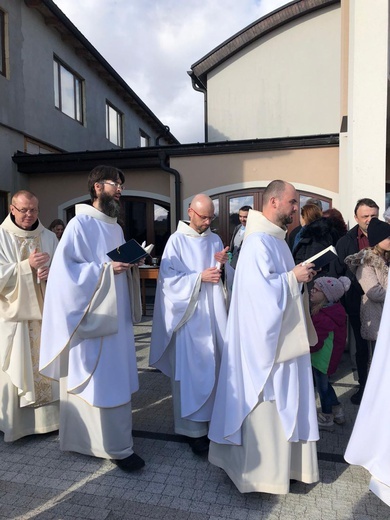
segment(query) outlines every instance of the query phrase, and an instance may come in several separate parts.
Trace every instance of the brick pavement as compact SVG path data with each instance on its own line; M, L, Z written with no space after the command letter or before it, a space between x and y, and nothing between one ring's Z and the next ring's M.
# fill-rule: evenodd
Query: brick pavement
M347 421L345 425L336 427L334 432L322 432L318 445L320 476L320 482L314 485L294 484L289 495L281 496L260 493L240 494L223 471L209 464L206 457L196 457L181 438L174 434L171 407L170 384L166 377L148 367L148 354L151 320L150 312L135 329L140 380L140 388L133 400L133 418L135 451L146 460L146 467L134 474L125 473L108 461L71 453L60 452L57 433L25 438L12 444L4 443L0 433L0 518L20 520L73 520L80 519L103 520L134 520L153 519L176 520L281 520L365 520L390 518L389 509L374 495L368 491L369 474L362 468L349 466L344 462L343 455L353 424L357 408L348 401L355 387L347 354L335 381L335 389L346 409Z

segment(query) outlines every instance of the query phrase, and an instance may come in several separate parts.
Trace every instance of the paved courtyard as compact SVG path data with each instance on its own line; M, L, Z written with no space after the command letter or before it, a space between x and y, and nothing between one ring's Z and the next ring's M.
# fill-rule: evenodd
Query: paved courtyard
M194 455L187 444L174 434L171 407L170 384L164 375L148 367L148 353L151 325L151 309L148 305L147 315L135 329L140 382L140 388L133 400L133 419L135 450L146 462L145 468L133 474L125 473L110 462L73 453L60 452L58 433L28 437L11 444L5 443L0 433L0 519L72 520L79 519L104 520L132 520L153 519L176 520L280 520L365 520L390 518L390 509L368 490L369 474L361 468L348 466L342 458L351 432L357 409L349 400L356 387L350 368L349 355L345 354L342 365L334 381L335 389L345 407L347 422L342 426L336 425L334 432L322 432L318 447L320 474L320 482L314 485L294 484L289 495L281 496L258 493L240 494L223 471L209 464L207 458Z

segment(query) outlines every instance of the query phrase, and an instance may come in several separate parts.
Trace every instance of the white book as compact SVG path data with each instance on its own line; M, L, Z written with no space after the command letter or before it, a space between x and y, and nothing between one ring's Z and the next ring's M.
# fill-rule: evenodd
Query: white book
M312 268L317 271L337 258L337 252L334 246L331 245L303 262L302 265L305 265L310 263L314 263L316 265Z

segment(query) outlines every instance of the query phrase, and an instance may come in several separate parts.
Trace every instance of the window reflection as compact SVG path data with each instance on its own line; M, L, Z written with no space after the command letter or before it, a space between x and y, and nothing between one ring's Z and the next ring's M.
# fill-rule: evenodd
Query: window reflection
M244 206L250 206L254 209L254 197L255 196L251 195L244 196L232 197L229 200L229 237L233 234L234 229L240 222L238 217L239 209Z
M168 207L164 207L158 204L154 204L154 241L155 247L152 256L161 257L166 243L170 235L170 212Z
M82 80L74 74L58 61L54 58L54 93L55 107L65 114L81 123L83 118L82 95Z

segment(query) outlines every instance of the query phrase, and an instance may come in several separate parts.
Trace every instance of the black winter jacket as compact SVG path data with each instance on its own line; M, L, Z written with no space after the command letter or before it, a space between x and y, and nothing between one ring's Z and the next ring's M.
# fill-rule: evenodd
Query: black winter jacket
M336 245L338 234L333 229L328 218L322 217L305 226L302 232L300 241L299 242L293 251L293 255L296 265L306 260L331 245ZM329 270L329 266L325 266L315 277L326 276Z
M339 277L340 276L347 276L351 281L351 286L341 301L349 315L360 315L361 298L364 293L359 283L354 275L344 262L346 257L355 254L359 252L358 235L359 226L356 225L343 237L339 239L336 245L336 249L338 254L338 260L332 263L329 274L329 276Z

